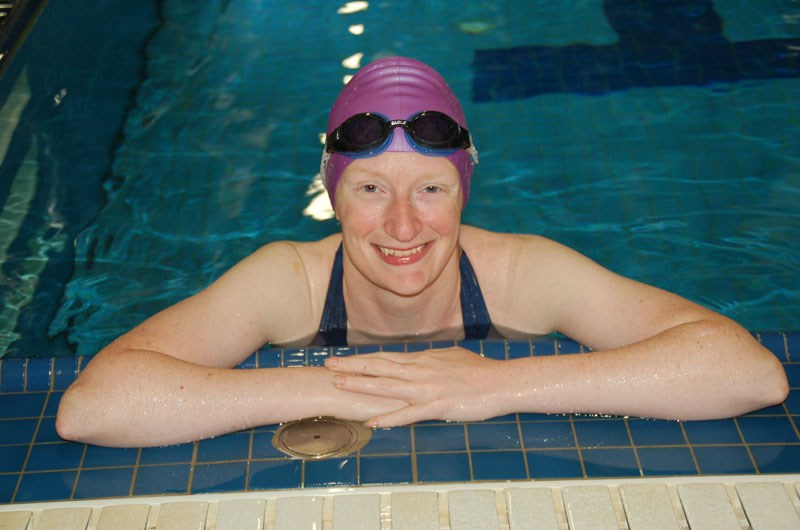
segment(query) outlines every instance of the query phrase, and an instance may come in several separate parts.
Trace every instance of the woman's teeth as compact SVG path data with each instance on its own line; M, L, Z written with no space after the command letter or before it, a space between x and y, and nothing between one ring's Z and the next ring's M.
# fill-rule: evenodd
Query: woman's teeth
M419 246L408 250L402 250L392 249L384 247L378 247L385 256L404 257L410 256L419 253L424 248L424 244Z

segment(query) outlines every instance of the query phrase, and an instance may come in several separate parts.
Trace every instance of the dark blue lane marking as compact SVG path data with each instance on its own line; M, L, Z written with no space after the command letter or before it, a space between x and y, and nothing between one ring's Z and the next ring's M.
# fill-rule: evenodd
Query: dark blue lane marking
M800 39L778 39L732 42L724 37L722 20L714 10L711 0L604 0L604 11L608 21L620 38L615 44L603 46L576 44L562 47L532 46L476 51L474 58L473 100L477 102L511 100L532 97L541 94L567 92L598 95L630 88L685 85L703 85L751 80L800 77Z

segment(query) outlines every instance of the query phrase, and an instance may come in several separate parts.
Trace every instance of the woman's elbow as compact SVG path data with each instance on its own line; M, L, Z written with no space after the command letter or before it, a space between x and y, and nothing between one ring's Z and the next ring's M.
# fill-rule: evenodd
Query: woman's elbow
M790 389L786 373L780 361L774 358L774 362L769 372L763 377L762 392L762 398L764 402L762 408L773 406L783 403L788 397Z
M62 397L57 411L55 427L58 434L62 439L70 441L84 442L88 441L90 424L87 415L87 406L88 400L83 387L79 382L69 387Z

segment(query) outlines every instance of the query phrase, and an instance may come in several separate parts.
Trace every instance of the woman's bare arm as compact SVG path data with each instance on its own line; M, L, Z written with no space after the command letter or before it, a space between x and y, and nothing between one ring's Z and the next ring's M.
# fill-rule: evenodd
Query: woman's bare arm
M155 315L96 354L62 398L55 425L60 435L67 439L112 446L142 446L167 444L209 437L244 428L319 415L331 415L353 419L366 419L373 412L386 412L399 404L391 400L345 393L332 385L332 373L324 368L257 369L238 370L233 368L267 341L290 343L307 341L317 327L319 318L309 286L315 284L294 245L272 244L237 265L206 290Z
M631 415L658 418L699 419L729 417L782 402L789 391L786 375L779 361L738 324L723 316L667 292L615 275L575 252L546 239L513 236L510 253L497 246L483 256L503 256L499 263L484 269L485 291L493 320L504 327L531 333L545 333L557 330L596 350L589 353L539 357L509 361L492 361L458 348L397 357L384 354L335 360L326 366L343 373L335 382L342 389L411 402L411 407L372 419L373 424L383 426L429 419L480 419L512 412L568 413L573 412ZM512 279L506 284L498 284L486 272L504 265L508 267L495 277ZM482 263L474 259L475 270L481 272ZM469 255L482 255L479 248Z

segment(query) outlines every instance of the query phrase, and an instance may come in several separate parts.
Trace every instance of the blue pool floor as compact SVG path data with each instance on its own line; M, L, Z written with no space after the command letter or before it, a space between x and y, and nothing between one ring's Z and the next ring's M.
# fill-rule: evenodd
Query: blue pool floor
M0 503L11 503L152 495L250 491L342 486L564 479L800 473L800 332L756 333L756 337L781 360L789 376L791 392L786 403L728 420L685 422L579 415L514 414L482 422L466 423L427 422L406 427L374 431L371 441L356 454L328 460L302 461L289 458L272 447L271 439L278 426L266 426L193 443L157 448L106 448L62 441L55 432L55 416L60 396L89 358L43 358L0 360ZM551 337L532 341L464 341L460 345L493 358L571 354L583 348L571 340ZM376 347L324 349L261 349L245 362L241 368L320 365L327 356L368 353ZM431 343L382 346L384 350L402 351L431 347Z

